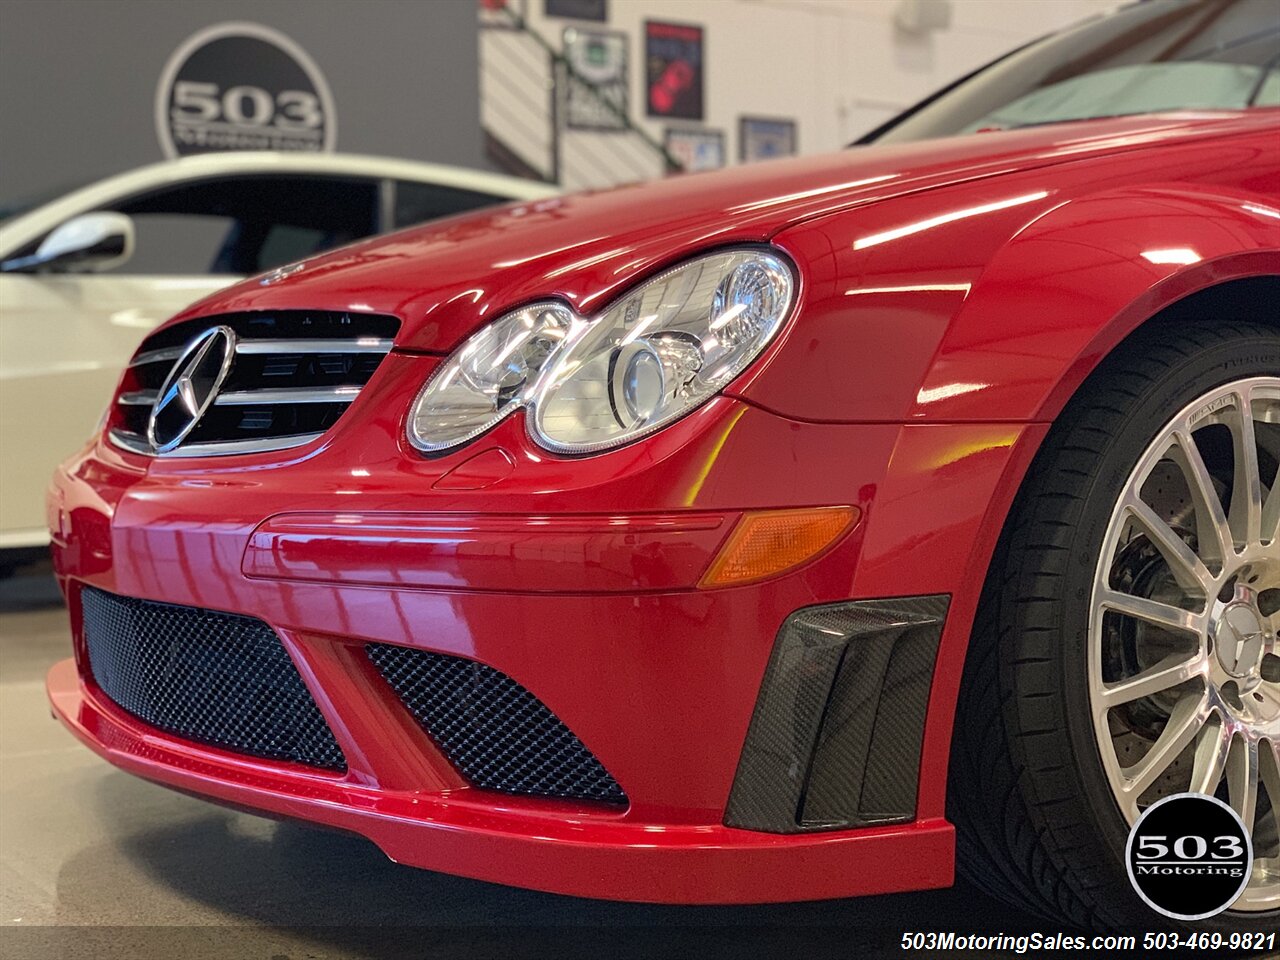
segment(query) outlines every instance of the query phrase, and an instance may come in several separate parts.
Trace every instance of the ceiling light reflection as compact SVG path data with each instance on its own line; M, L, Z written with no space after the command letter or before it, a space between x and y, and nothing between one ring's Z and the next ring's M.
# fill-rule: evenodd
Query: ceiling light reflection
M1158 249L1143 251L1141 256L1152 264L1167 265L1186 265L1198 262L1202 259L1195 250L1185 247Z
M919 292L960 292L967 296L971 289L971 283L956 283L950 284L940 283L938 284L919 284L894 286L854 288L846 291L845 296L875 294L885 294Z
M923 405L987 389L991 384L976 382L956 382L931 388L923 388L919 390L917 397L917 403Z
M860 238L854 242L853 249L859 250L920 232L955 221L985 214L1036 201L1048 197L1048 192L1043 190L977 206L965 208L936 216L897 228Z
M894 173L860 179L809 190L782 195L764 200L733 206L728 209L737 212L759 210L795 201L837 192L843 190L885 181L897 178L900 174Z

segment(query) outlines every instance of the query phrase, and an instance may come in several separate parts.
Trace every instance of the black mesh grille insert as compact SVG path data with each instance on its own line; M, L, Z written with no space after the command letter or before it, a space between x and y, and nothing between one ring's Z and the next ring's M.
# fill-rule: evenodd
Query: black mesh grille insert
M488 666L458 657L390 645L372 644L367 647L368 656L433 741L460 772L477 787L513 794L576 799L626 804L626 794L583 743L532 693L504 674Z
M155 727L184 738L251 755L341 771L346 770L345 757L280 640L269 626L255 618L123 597L86 587L81 594L85 640L92 673L100 689L124 710Z

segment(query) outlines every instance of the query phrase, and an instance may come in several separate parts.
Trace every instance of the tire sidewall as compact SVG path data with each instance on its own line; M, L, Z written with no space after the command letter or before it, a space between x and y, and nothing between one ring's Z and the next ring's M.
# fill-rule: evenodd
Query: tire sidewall
M1060 672L1067 730L1083 796L1098 827L1108 871L1126 877L1125 850L1130 827L1117 804L1104 768L1089 704L1089 628L1093 585L1103 543L1117 502L1142 455L1175 415L1197 398L1223 385L1250 377L1276 374L1280 369L1280 340L1261 337L1229 339L1168 368L1152 389L1145 391L1106 446L1084 491L1084 505L1069 548L1069 557L1062 586ZM1225 914L1195 924L1195 930L1273 926L1280 917L1280 910L1256 913ZM1129 914L1139 919L1145 914L1152 926L1170 923L1145 906L1134 893ZM1101 378L1123 376L1123 357L1117 357L1098 371Z

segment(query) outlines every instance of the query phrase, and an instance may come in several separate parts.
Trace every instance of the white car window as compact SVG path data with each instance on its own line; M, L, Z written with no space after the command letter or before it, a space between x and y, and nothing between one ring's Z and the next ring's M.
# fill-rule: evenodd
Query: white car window
M221 177L192 182L120 203L113 208L140 221L149 216L180 215L192 221L219 221L226 225L221 244L207 251L196 272L241 275L257 273L372 234L376 229L380 181L369 178L296 175ZM192 222L184 228L190 235L201 228L199 222ZM133 264L123 264L118 272L132 272ZM137 245L141 254L142 237Z
M129 215L134 221L137 241L134 256L109 272L117 275L181 274L242 276L257 273L376 233L380 179L313 175L263 175L203 179L129 197L101 208ZM10 259L20 259L35 253L43 236L12 254Z
M394 222L396 227L410 226L441 217L472 210L504 202L505 198L469 190L422 182L398 180L395 184Z
M136 242L134 254L128 262L105 272L132 275L201 275L209 272L235 222L229 217L159 213L133 215Z

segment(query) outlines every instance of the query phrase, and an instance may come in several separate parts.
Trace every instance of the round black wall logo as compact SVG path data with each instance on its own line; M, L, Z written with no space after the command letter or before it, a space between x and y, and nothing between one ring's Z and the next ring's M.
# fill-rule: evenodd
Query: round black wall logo
M1253 863L1252 843L1241 819L1231 807L1215 797L1186 793L1164 798L1146 809L1130 831L1125 853L1130 880L1139 896L1153 909L1168 917L1181 920L1197 920L1213 916L1227 909L1243 891L1248 882Z
M336 118L331 94L322 73L304 50L278 31L253 23L224 23L197 32L175 51L162 72L156 99L157 132L163 150L170 158L199 153L235 150L332 150L336 142Z

